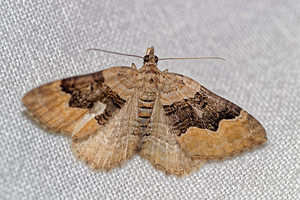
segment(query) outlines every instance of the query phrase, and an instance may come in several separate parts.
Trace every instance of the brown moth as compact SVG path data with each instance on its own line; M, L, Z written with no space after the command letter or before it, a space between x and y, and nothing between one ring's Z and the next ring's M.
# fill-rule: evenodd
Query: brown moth
M91 74L59 80L39 87L26 94L23 99L23 103L31 115L42 125L55 132L63 133L72 138L72 149L79 159L84 161L94 169L108 170L131 158L136 153L149 160L155 168L159 169L168 174L174 174L178 176L186 175L200 167L205 161L226 158L250 149L267 141L266 132L260 123L248 113L241 108L206 89L195 81L182 75L165 71L161 72L157 67L158 58L154 54L154 48L150 47L145 55L143 66L138 71L134 64L130 67L115 67Z

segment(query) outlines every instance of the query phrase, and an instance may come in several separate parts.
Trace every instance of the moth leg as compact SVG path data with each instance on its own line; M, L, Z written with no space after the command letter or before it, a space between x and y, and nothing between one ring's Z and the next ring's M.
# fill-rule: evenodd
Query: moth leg
M137 68L135 64L133 62L131 65L132 69L137 70Z
M167 74L168 73L168 69L164 69L166 70L162 71L163 74Z

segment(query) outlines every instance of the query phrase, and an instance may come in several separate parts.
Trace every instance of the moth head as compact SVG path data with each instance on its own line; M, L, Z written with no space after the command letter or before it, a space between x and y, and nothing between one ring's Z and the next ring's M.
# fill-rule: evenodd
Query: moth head
M151 56L149 55L145 55L143 59L144 59L144 63L155 63L153 62L157 63L158 61L158 57L155 55Z
M155 54L154 56L154 48L153 46L148 48L147 49L146 54L143 59L144 59L144 63L156 63L158 62L158 58Z

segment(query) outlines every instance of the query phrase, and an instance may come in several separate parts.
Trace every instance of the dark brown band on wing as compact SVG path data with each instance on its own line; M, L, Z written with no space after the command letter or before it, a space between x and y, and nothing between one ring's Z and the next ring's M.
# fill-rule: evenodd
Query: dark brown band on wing
M71 94L71 98L69 102L70 107L85 108L92 108L94 104L102 93L103 93L103 88L104 78L101 71L96 73L64 79L62 80L61 85L62 91Z
M116 110L120 109L126 101L120 97L117 93L111 90L111 88L104 84L105 80L101 72L97 72L97 73L85 75L84 76L74 77L62 80L61 87L63 92L69 93L71 96L69 103L69 106L72 107L90 109L94 106L96 102L100 102L106 105L106 109L105 109L104 113L97 116L95 118L98 122L101 125L105 124Z
M216 95L212 94L201 93L197 92L193 98L185 99L181 101L176 102L170 105L163 106L165 113L173 127L173 132L179 136L187 131L188 127L197 127L203 129L208 129L212 131L216 131L218 129L219 123L222 119L232 119L240 115L241 108L230 102Z
M95 118L101 126L102 125L103 125L112 117L113 113L120 109L124 104L126 101L119 96L116 92L112 91L109 87L105 86L106 88L106 90L104 90L103 95L99 97L99 101L105 104L106 106L104 113L97 116Z

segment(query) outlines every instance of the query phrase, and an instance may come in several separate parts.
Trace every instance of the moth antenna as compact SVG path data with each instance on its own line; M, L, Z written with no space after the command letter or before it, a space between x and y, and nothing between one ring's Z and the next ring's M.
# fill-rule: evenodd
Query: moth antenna
M175 60L190 59L217 59L225 61L225 59L220 57L199 57L197 58L160 58L157 60Z
M144 59L143 58L142 56L141 56L130 54L123 53L111 51L106 50L102 49L94 48L89 48L91 49L87 49L87 51L98 51L108 53L120 55L127 56L135 57Z

